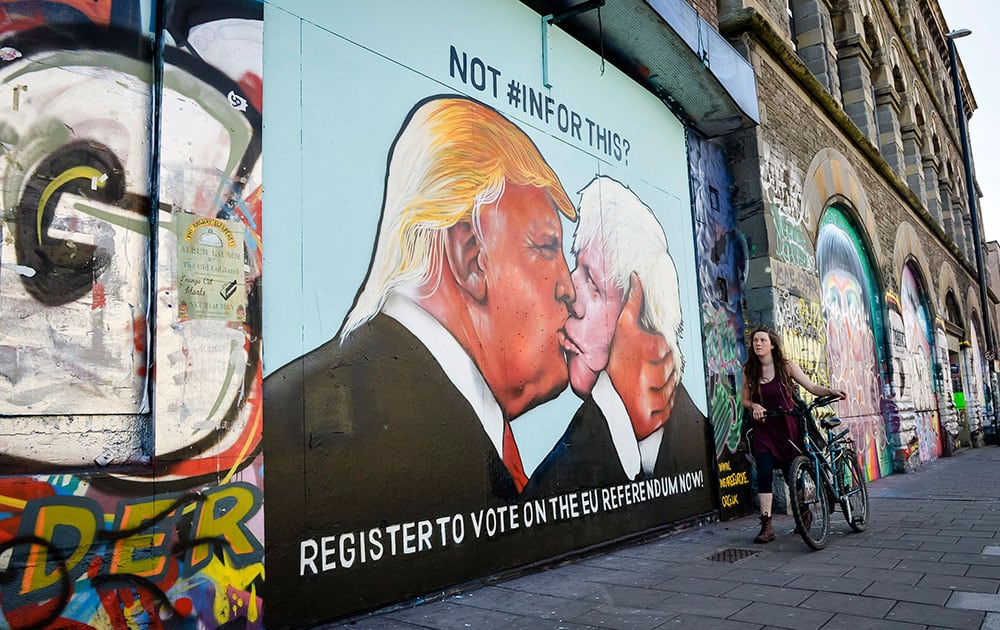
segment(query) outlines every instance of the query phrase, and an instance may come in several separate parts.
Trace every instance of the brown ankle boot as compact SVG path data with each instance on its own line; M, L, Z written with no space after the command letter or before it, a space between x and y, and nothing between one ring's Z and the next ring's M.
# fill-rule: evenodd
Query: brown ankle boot
M770 514L762 514L760 517L761 525L761 529L759 533L754 539L754 543L768 543L774 540L775 536L772 530L772 520Z

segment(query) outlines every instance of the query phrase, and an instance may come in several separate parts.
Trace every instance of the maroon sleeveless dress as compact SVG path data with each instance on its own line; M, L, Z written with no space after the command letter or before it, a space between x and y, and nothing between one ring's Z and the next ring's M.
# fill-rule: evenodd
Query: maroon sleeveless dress
M787 464L800 453L798 446L803 443L796 416L787 413L776 417L764 417L763 422L754 420L751 446L753 454L770 453L776 462ZM794 409L794 403L790 392L782 387L778 378L774 378L770 382L760 384L759 394L753 393L752 401L762 405L767 411L784 410Z

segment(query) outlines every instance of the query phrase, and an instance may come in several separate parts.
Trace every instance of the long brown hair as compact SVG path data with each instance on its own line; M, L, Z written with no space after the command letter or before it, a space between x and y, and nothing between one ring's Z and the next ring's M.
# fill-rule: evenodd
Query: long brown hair
M787 361L782 350L780 337L772 330L765 326L759 326L753 330L750 337L751 345L747 360L743 367L744 380L752 396L755 393L760 400L760 387L762 375L762 363L752 348L752 340L755 335L762 332L767 334L772 345L771 353L775 369L775 378L779 379L779 383L790 396L794 393L792 382L787 369Z

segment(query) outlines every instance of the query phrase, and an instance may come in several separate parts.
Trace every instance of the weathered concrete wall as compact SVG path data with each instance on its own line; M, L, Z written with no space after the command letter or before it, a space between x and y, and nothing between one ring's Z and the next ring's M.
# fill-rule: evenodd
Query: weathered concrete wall
M3 627L216 627L233 623L252 628L262 625L263 539L261 428L261 219L262 3L227 3L224 8L181 1L102 0L94 2L15 2L0 6L0 83L8 96L0 106L0 187L3 216L0 247L0 567L0 607Z

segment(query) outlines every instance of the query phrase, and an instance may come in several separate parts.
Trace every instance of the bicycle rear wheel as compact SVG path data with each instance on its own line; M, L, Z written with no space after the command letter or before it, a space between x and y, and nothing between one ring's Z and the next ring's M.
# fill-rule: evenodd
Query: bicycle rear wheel
M823 549L827 543L830 529L830 514L828 501L821 480L817 478L816 466L810 458L805 456L798 456L793 461L790 468L790 477L789 488L792 513L797 526L797 531L809 547L814 550Z
M844 459L838 473L842 476L841 485L841 509L851 529L857 532L862 532L867 528L868 520L868 499L866 478L857 460L857 454L852 450L847 450L841 455Z

